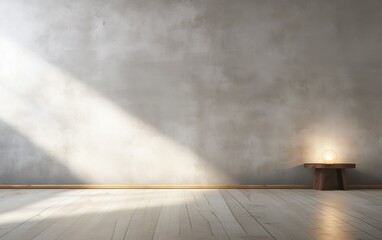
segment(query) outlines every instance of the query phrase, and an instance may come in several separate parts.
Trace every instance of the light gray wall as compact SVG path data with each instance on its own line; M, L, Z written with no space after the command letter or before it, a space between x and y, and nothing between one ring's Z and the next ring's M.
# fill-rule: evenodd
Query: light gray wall
M24 184L47 183L162 184L219 184L232 183L255 184L310 184L313 172L300 166L305 162L318 162L323 150L329 148L337 151L337 162L356 162L358 169L349 171L350 184L382 183L381 171L382 167L382 0L335 0L331 1L301 0L202 0L198 1L136 0L92 1L0 0L0 183Z

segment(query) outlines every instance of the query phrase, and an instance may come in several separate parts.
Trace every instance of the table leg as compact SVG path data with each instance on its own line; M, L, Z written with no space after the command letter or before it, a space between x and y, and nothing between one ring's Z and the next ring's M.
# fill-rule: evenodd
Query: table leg
M322 190L324 189L324 185L325 175L324 169L320 169L316 168L315 171L314 188L314 189L318 190Z
M344 186L343 182L343 176L342 172L338 173L337 169L322 169L316 168L315 171L314 185L314 189L319 190L327 190L344 189L346 186L346 181Z
M339 189L343 190L347 190L348 189L347 178L345 169L336 169L338 182Z

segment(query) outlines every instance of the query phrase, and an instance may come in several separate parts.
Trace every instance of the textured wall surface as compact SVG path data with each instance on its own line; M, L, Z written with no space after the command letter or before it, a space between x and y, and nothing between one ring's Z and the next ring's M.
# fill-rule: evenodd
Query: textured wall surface
M72 0L0 0L0 184L27 184L87 183L122 184L309 184L312 180L312 171L301 166L305 162L318 162L323 149L334 149L337 153L337 162L356 162L357 169L349 171L350 184L381 183L382 149L382 0L341 0L326 1L304 0L192 0L114 0L110 1Z

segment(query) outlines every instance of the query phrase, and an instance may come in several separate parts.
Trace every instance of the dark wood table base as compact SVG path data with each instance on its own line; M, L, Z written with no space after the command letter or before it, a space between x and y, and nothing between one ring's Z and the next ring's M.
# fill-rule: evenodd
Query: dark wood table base
M319 190L347 190L348 188L346 172L346 168L355 168L355 164L349 163L330 164L316 163L308 163L304 164L304 168L311 168L315 169L315 174L313 188Z

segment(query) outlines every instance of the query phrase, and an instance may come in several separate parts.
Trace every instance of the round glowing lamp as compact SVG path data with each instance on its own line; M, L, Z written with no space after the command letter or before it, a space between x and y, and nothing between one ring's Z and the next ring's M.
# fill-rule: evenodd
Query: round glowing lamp
M325 150L322 154L322 158L323 162L327 164L331 164L335 163L336 157L336 153L332 150Z

